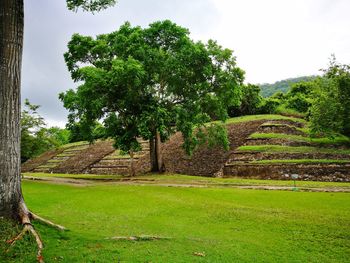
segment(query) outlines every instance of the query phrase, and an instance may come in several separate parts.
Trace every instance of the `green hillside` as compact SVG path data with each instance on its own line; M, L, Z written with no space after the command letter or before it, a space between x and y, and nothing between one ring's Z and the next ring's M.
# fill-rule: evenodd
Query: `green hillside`
M265 84L259 84L259 85L261 89L261 95L264 97L268 97L272 95L278 91L285 93L289 90L292 84L297 83L303 81L309 81L315 78L315 76L301 76L303 77L292 78L281 80L271 84L263 83Z

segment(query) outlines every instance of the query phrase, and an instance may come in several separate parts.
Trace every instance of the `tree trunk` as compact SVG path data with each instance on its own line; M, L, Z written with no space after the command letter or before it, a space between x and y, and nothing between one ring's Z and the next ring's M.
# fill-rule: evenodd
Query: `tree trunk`
M156 172L158 171L158 167L156 159L156 153L155 140L156 139L152 138L149 140L150 150L150 154L151 170L152 172Z
M0 216L3 217L19 219L23 220L25 216L28 212L23 201L21 189L20 164L20 90L21 70L23 39L24 15L23 4L23 0L1 0L0 3Z
M134 161L134 151L132 150L129 151L130 159L131 159L130 162L130 176L133 176L131 177L135 176L135 172Z
M157 130L155 139L156 157L158 167L158 171L160 172L164 172L163 159L162 154L161 143L161 139L160 134Z
M150 153L151 167L151 171L154 172L164 172L164 168L162 155L161 148L161 142L160 133L157 131L156 130L154 137L155 138L150 139Z

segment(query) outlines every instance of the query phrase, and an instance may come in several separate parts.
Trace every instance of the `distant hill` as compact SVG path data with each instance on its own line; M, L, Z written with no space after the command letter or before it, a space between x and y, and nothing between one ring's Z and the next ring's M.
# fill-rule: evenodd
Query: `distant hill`
M309 81L317 77L315 76L301 76L303 77L291 78L287 79L278 81L272 84L266 84L268 83L263 84L259 84L259 85L261 89L261 95L264 97L268 97L272 95L278 91L280 91L284 93L288 92L292 84L297 83L303 81Z

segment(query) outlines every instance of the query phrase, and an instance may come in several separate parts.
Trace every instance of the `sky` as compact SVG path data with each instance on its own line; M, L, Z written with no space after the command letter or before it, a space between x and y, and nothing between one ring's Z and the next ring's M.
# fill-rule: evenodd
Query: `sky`
M238 66L245 70L245 83L269 83L288 78L319 74L319 69L326 68L331 54L335 54L340 63L350 64L350 0L344 0L119 0L116 6L95 14L80 11L76 13L67 10L65 0L26 0L25 5L25 29L22 74L22 102L27 97L32 104L41 105L39 112L45 119L49 126L64 126L67 120L67 112L58 98L59 93L77 86L71 79L63 58L69 40L74 33L93 36L117 30L125 21L144 27L155 21L169 19L181 26L190 29L192 39L206 42L210 39L217 40L219 44L234 51Z

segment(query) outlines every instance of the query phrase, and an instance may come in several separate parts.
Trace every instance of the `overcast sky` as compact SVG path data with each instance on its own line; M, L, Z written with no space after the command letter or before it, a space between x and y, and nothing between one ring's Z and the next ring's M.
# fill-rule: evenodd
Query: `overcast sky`
M92 35L111 32L119 28L126 21L130 21L132 25L140 25L144 27L157 20L169 19L180 25L189 29L193 39L205 41L209 39L217 40L221 45L234 51L238 64L246 73L246 82L255 83L271 83L282 79L319 73L319 69L327 67L328 59L333 52L336 56L339 62L350 64L350 0L344 0L120 0L116 6L94 15L82 12L74 13L66 9L65 0L26 0L25 5L25 33L22 82L22 99L27 98L34 104L41 105L40 112L50 126L57 125L64 127L67 114L58 98L58 93L77 86L71 79L63 58L67 43L73 33Z

